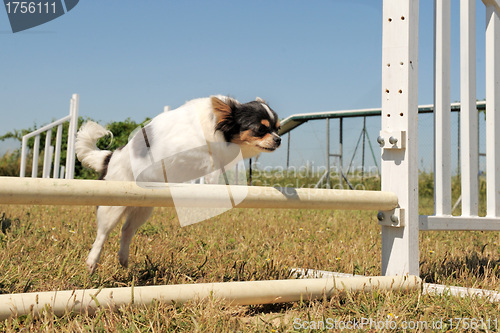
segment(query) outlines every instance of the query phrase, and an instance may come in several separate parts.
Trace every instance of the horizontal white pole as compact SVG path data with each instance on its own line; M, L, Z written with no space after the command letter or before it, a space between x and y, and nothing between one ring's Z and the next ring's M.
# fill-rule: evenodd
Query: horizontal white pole
M225 185L173 184L155 183L142 187L133 182L88 180L45 179L35 178L0 177L0 204L72 205L138 206L147 207L174 207L174 200L171 189L175 186L175 204L187 207L218 207L222 204L227 203L227 192L237 198L244 198L236 207L241 208L330 209L357 210L392 210L398 206L398 198L394 193L377 191L358 191L323 189L297 188L284 188L249 186L229 186L228 191L220 191Z
M490 302L500 302L500 294L498 291L492 290L474 288L451 286L441 285L437 284L423 283L423 294L440 295L450 295L458 297L481 297L486 299Z
M500 292L493 290L482 289L463 287L451 286L436 284L422 283L422 294L441 295L447 295L447 294L458 297L480 297L484 298L490 302L500 302ZM295 276L299 278L345 278L360 277L360 275L355 275L347 273L342 273L320 270L297 268L292 270Z
M54 127L64 123L65 122L70 120L70 115L68 115L47 125L44 126L30 133L23 136L23 139L25 136L27 140L28 139L32 137L40 134L46 131L50 130Z
M421 215L419 218L419 230L423 231L438 230L472 231L476 230L487 231L500 231L500 217L480 217L458 216L429 216Z
M0 321L12 316L26 315L32 313L35 317L47 306L51 307L54 314L60 316L69 311L95 314L97 308L113 308L128 304L139 305L147 305L156 300L160 301L168 305L182 303L210 298L220 299L232 305L272 304L316 299L324 296L329 297L339 292L369 292L375 290L392 290L401 291L420 290L422 280L416 276L384 276L382 277L326 278L320 279L299 279L260 281L212 283L111 288L80 290L73 290L0 295Z

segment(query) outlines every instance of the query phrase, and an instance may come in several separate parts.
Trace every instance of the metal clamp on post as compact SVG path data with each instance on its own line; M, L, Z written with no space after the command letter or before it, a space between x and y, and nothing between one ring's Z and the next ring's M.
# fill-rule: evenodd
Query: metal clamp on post
M403 208L397 208L391 211L379 211L377 215L377 219L379 220L379 224L382 226L397 227L405 227L404 210Z
M406 147L405 143L406 141L406 131L391 132L382 130L377 140L381 148L386 149L405 149Z

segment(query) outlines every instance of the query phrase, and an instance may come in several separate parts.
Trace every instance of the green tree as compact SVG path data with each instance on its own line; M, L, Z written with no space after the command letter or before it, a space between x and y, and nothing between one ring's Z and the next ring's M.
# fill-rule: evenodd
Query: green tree
M19 175L20 167L20 150L17 150L13 152L6 152L0 159L0 175L5 176L17 176Z

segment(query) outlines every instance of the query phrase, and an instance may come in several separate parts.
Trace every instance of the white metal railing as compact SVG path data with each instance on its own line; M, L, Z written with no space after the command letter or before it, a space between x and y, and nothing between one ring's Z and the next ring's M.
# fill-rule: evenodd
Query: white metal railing
M435 216L420 216L420 230L500 230L500 130L500 93L500 0L482 0L486 8L486 50L485 54L486 74L486 156L487 212L486 217L479 217L479 183L478 176L479 154L478 112L476 102L476 0L460 0L460 61L461 137L460 141L461 149L461 197L462 209L461 216L452 216L451 185L451 139L450 116L450 77L451 11L450 0L435 0L435 182Z
M21 161L20 172L20 177L25 177L28 150L27 145L29 139L34 137L33 157L31 177L36 178L38 170L39 149L40 143L40 134L46 133L42 178L50 178L51 171L53 168L53 178L58 178L73 179L74 175L75 161L75 140L78 122L79 94L73 94L70 102L70 114L43 127L23 136L22 141ZM61 149L63 124L69 121L68 141L67 145L66 166L60 166L60 157ZM51 145L51 135L53 127L57 127L56 142L55 147ZM52 169L52 161L54 162Z

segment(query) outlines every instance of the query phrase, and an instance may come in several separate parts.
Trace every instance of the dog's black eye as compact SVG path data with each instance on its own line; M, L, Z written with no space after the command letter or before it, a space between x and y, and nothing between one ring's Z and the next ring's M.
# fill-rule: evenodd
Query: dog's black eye
M260 125L256 131L255 132L256 135L259 136L263 136L269 132L269 131L268 127L264 126L265 125Z

